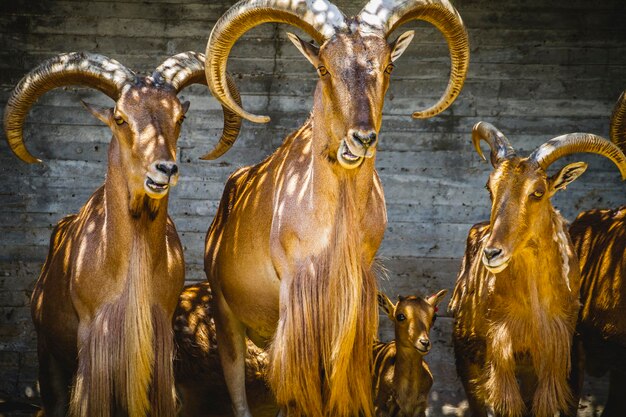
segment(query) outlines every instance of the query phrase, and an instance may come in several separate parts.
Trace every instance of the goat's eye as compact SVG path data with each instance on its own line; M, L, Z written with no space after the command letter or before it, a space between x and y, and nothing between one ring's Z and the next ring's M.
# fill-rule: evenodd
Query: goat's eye
M120 116L116 116L115 115L114 120L117 125L124 125L122 124L126 123L124 119Z
M402 321L406 320L406 316L403 314L401 313L396 316L397 321Z
M384 71L387 75L391 74L395 67L393 64L388 64Z
M179 125L183 125L182 124L186 118L186 117L187 116L183 115L177 120L177 124Z
M325 76L329 74L328 70L323 66L319 66L317 69L320 76L324 77Z
M544 191L542 190L536 190L530 195L535 199L541 199L543 197L544 193Z

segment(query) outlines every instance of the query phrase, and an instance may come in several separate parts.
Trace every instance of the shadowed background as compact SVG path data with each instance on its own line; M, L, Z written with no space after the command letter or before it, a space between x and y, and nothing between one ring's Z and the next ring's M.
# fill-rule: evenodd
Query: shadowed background
M626 88L626 6L622 0L591 2L584 0L457 0L453 2L467 25L471 43L470 68L465 86L456 102L442 114L429 120L412 120L410 114L433 103L443 93L449 74L448 48L439 32L427 23L406 24L401 30L416 29L416 37L396 66L386 98L377 163L387 202L389 225L378 256L389 272L380 286L391 296L453 288L470 225L488 218L489 202L484 186L490 169L471 148L470 130L478 120L489 121L506 134L520 154L526 154L551 137L580 130L607 136L610 112L621 91ZM24 137L31 152L45 161L41 165L26 165L13 156L2 138L0 150L0 399L38 402L36 340L27 303L45 256L52 227L60 218L77 210L103 181L110 130L82 109L79 98L98 105L112 105L112 101L95 91L71 88L47 93L31 110ZM233 48L228 65L242 93L245 109L273 117L267 126L244 122L239 142L218 161L205 162L198 159L215 144L222 128L221 108L202 85L189 88L179 96L192 102L179 139L180 183L172 191L169 210L184 244L188 283L204 279L202 267L205 233L215 213L226 177L236 168L260 161L280 144L285 136L308 118L317 73L286 38L287 26L266 24L249 32ZM204 51L212 24L234 3L226 0L74 1L15 0L0 2L0 104L2 108L17 81L40 62L58 53L83 50L104 54L145 75L170 56L187 50ZM555 165L554 170L575 159L590 162L589 171L552 201L570 221L580 211L594 207L610 207L625 203L626 184L620 184L618 172L607 159L596 156L579 156ZM436 381L431 396L430 416L463 415L464 395L456 376L450 340L451 318L440 317L433 331L434 350L427 356ZM589 401L579 415L591 416L597 413L605 395L604 381L595 379L584 389ZM339 0L335 3L348 15L356 14L366 1ZM388 340L392 330L385 316L381 316L381 336Z

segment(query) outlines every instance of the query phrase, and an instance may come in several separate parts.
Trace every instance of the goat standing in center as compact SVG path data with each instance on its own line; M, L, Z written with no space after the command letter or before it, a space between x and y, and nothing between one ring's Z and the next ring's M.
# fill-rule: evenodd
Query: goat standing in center
M217 214L207 233L204 268L212 290L218 349L236 417L250 417L245 391L245 334L260 346L270 342L269 382L282 409L291 417L348 417L373 415L371 387L372 357L371 345L377 331L376 280L371 267L385 230L386 214L382 186L374 166L385 95L394 65L414 36L410 30L389 43L386 38L401 25L417 18L435 24L449 43L452 67L449 84L438 103L414 117L430 117L443 111L455 100L463 84L469 59L468 37L460 16L447 0L370 1L356 18L346 18L336 6L326 0L304 1L243 0L229 9L213 28L207 47L207 80L213 94L223 104L242 117L255 122L268 122L268 118L249 114L234 102L224 85L227 57L235 41L251 28L265 22L285 22L304 30L318 42L318 46L289 34L290 39L320 75L313 98L313 109L308 120L262 163L237 170L227 182Z

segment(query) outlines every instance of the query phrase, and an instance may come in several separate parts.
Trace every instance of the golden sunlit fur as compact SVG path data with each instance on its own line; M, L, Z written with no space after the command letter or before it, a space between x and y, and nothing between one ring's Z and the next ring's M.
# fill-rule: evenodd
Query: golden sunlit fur
M335 215L329 244L320 255L304 260L289 285L287 291L289 302L281 308L281 316L271 348L269 380L273 383L278 403L287 404L289 416L304 416L306 410L320 416L349 416L352 411L346 398L351 398L365 413L369 412L371 370L369 366L371 359L368 346L378 324L375 310L376 278L364 262L359 243L362 238L359 227L355 227L351 220L360 217L354 199L356 185L354 179L346 178L340 188L338 211ZM284 378L289 383L285 384L278 383Z
M576 414L568 379L571 366L570 352L578 308L579 274L578 261L565 228L565 221L551 205L549 197L557 190L552 188L560 174L550 179L531 161L513 157L497 164L488 183L492 198L492 222L475 225L470 231L465 254L450 306L455 318L453 336L458 372L464 385L473 414L483 416L489 408L498 415L551 417L558 411ZM483 252L492 247L502 248L502 254L510 259L502 271L491 272L485 267ZM570 182L576 178L576 164L562 168L571 172Z

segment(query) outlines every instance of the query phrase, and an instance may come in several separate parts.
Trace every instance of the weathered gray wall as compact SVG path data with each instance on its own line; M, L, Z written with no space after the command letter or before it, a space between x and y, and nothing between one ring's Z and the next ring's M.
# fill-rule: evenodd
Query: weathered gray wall
M588 1L584 0L455 0L468 28L471 42L471 64L467 82L457 102L442 115L426 121L410 119L410 112L433 103L446 86L449 64L446 46L440 34L427 24L414 24L418 35L396 66L386 103L377 164L385 189L390 223L379 254L390 273L381 286L391 295L453 287L469 225L487 218L489 201L483 187L490 169L471 148L469 131L475 122L485 119L500 128L521 152L527 152L551 137L578 130L607 135L610 109L626 83L626 13L623 0ZM2 139L0 148L0 398L37 397L35 338L28 311L28 298L46 254L50 229L62 216L76 211L103 180L109 131L80 107L79 98L102 105L111 101L94 91L70 89L46 94L32 110L26 129L26 140L33 153L46 161L40 165L27 165L15 159ZM231 151L215 163L197 160L215 143L222 124L220 108L203 87L195 86L181 94L193 103L180 138L181 181L172 194L170 211L184 242L188 281L203 280L202 263L203 241L227 176L237 167L257 162L277 147L285 135L304 121L310 108L316 73L285 38L286 26L266 25L254 30L234 47L228 69L237 75L247 109L273 116L269 125L245 124L239 141ZM0 103L3 107L10 90L24 73L55 53L84 50L105 54L145 74L169 56L187 50L203 51L213 22L232 4L229 0L69 1L0 1ZM553 201L570 220L579 210L623 204L625 189L610 163L598 157L584 157L592 163L587 173ZM463 394L456 378L449 341L451 320L443 318L437 322L435 350L430 356L437 382L431 416L456 415L462 407ZM364 1L342 0L335 2L348 14L357 13Z

